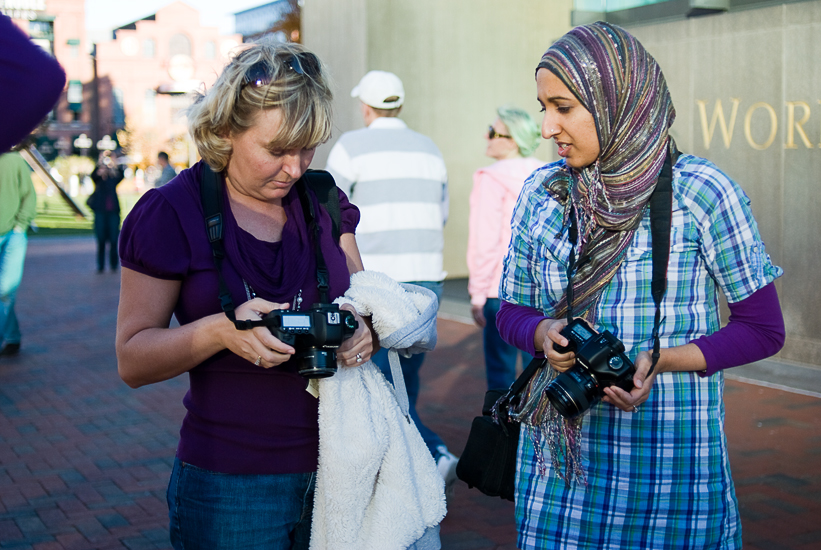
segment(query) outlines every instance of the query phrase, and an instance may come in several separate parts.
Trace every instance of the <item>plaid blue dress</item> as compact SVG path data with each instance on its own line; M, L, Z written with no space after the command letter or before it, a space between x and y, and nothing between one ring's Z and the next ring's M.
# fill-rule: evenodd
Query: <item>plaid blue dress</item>
M660 374L639 413L626 413L605 402L594 407L583 421L582 455L587 484L574 483L569 487L553 473L549 458L547 475L540 475L533 443L524 428L519 451L516 506L519 549L741 549L741 530L724 433L723 374L702 378L693 372ZM783 274L766 253L745 192L708 160L681 154L673 170L673 212L667 293L662 304L661 348L676 347L720 328L718 289L733 303L745 298ZM562 160L534 172L525 184L512 219L513 234L500 287L500 297L510 303L533 307L550 316L566 287L565 267L571 247L567 228L562 225L562 209L541 183L563 164ZM632 360L642 350L652 349L652 327L655 310L650 288L652 275L650 218L648 209L614 279L606 286L597 305L597 330L609 330L624 343Z

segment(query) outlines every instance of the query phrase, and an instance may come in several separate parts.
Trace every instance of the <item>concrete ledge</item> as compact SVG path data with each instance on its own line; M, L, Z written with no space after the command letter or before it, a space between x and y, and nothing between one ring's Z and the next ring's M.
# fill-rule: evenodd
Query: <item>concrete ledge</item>
M441 298L438 316L444 319L459 322L466 324L473 325L474 323L471 311L471 307L468 302L446 298Z
M729 369L725 373L726 378L770 388L821 398L821 368L815 366L772 360L764 360L758 362Z

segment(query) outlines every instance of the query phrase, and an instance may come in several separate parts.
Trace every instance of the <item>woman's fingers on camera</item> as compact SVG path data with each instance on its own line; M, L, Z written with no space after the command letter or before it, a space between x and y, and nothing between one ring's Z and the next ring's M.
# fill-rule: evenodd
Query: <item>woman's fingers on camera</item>
M339 363L344 366L357 366L363 364L370 359L374 349L372 333L363 318L357 313L353 307L344 303L339 309L347 309L353 312L358 323L357 329L352 337L343 342L337 351L337 358Z
M652 360L650 354L644 350L637 357L635 364L636 368L636 372L633 378L634 385L638 388L642 388L648 376L648 373L652 364Z
M338 362L344 366L351 367L362 365L371 358L371 349L367 346L358 346L343 352L338 352L337 354Z
M637 407L646 400L646 395L635 395L615 386L612 386L604 389L604 396L603 401L607 402L626 412L634 412L634 407Z
M571 368L575 363L575 355L571 352L563 354L553 351L548 353L547 357L550 364L556 371L563 372Z
M293 346L286 344L274 336L267 327L257 327L253 329L253 333L264 346L272 351L287 355L291 355L296 352Z
M266 314L274 310L287 309L290 305L286 303L275 303L259 298L253 298L236 308L235 314L237 319L242 320L256 320L260 319Z
M281 364L289 360L292 354L287 352L283 352L264 347L255 347L245 356L249 361L255 365L267 369Z

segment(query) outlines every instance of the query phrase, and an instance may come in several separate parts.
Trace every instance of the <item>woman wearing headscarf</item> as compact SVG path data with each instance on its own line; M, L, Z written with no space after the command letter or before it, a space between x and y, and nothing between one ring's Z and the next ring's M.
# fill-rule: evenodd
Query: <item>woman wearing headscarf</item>
M483 346L488 389L509 387L515 381L517 356L521 355L524 367L532 360L529 356L501 339L496 324L496 316L500 306L498 291L503 259L510 239L510 222L514 206L527 177L544 163L531 156L540 143L539 127L526 111L508 105L497 108L497 118L488 129L485 155L497 161L474 172L473 185L469 201L470 207L467 264L469 272L468 289L470 295L472 315L476 324L483 329Z
M654 59L632 35L611 24L597 23L573 29L547 50L536 70L537 96L544 109L542 136L555 141L562 159L537 171L526 183L513 216L513 234L499 291L503 302L497 322L506 340L532 353L544 353L551 367L538 372L512 413L523 422L517 481L516 512L520 548L651 549L689 548L732 549L741 547L741 529L724 433L723 369L761 359L779 351L784 339L783 321L773 281L782 274L766 253L747 199L742 189L708 160L679 152L668 132L676 114L663 76ZM623 343L636 368L630 392L615 386L604 388L602 401L574 419L564 419L543 391L552 378L574 365L576 355L555 349L570 342L561 334L571 294L572 316L584 318L597 332L609 331ZM651 293L652 251L649 201L666 169L672 189L672 215L666 292L661 300L658 326L659 356L653 359L655 305ZM721 329L717 290L721 289L730 305L730 322ZM573 292L569 293L567 267L572 255L580 260L570 275Z
M350 274L363 269L353 233L360 215L338 188L340 237L335 238L332 218L302 177L318 145L330 138L332 96L323 66L314 54L296 44L254 43L235 57L208 91L197 97L188 114L189 130L203 160L178 175L173 181L144 195L126 218L121 237L122 277L116 341L119 375L133 388L187 374L191 386L183 401L186 411L168 490L171 541L175 548L267 548L308 550L319 444L318 403L300 372L295 347L275 337L266 326L251 327L238 321L257 321L274 310L303 311L320 302L341 296L349 287ZM359 328L337 350L337 360L343 368L364 364L373 353L373 337L368 325L350 306L342 306L353 311ZM217 265L209 237L216 235L206 223L201 187L214 180L221 206L223 259ZM232 320L226 303L237 304ZM173 313L181 326L168 326Z

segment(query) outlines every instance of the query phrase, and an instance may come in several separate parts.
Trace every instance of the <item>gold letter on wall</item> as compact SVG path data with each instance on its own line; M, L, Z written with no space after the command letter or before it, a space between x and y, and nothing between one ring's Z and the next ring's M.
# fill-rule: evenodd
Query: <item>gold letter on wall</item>
M802 126L808 121L811 115L811 110L809 105L803 101L796 101L794 102L785 102L788 108L787 139L784 147L790 149L798 148L794 140L794 130L797 130L806 148L813 148L811 143ZM795 122L795 109L796 105L802 107L804 111L804 117L799 121Z
M752 105L748 110L745 117L744 129L747 141L752 148L759 150L767 149L773 142L776 136L777 130L777 116L774 108L765 102L759 102ZM771 126L770 134L766 142L760 145L754 142L751 131L751 119L755 110L760 108L764 108L770 114Z
M717 121L720 123L725 148L729 149L731 143L733 131L740 99L735 98L731 98L732 105L729 127L726 123L720 98L716 102L716 106L714 110L711 122L707 124L706 101L701 100L697 100L699 108L705 149L709 150L710 145Z

